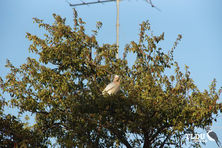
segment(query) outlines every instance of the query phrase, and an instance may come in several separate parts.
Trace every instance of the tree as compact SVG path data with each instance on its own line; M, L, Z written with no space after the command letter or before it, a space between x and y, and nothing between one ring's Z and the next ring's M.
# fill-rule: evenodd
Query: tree
M29 127L25 128L25 124L20 121L14 116L9 114L10 115L5 115L3 112L3 106L7 105L7 104L4 100L0 100L0 143L0 147L11 147L9 148L16 147L22 147L23 144L23 146L34 147L46 147L46 145L44 144L46 141L46 139L38 133L37 134L37 130L28 128Z
M38 55L38 58L27 57L27 62L19 67L13 66L9 61L6 65L11 71L1 83L1 87L3 91L9 93L12 97L9 103L19 108L21 113L28 111L36 115L36 120L35 129L45 138L55 137L61 146L70 147L117 147L126 146L127 148L136 147L162 147L173 146L180 147L187 143L185 133L195 133L195 128L204 128L213 122L221 109L221 104L217 103L221 90L216 91L216 80L213 80L210 89L201 92L194 83L190 76L188 66L185 66L185 70L181 70L177 63L173 57L173 53L182 36L178 34L178 37L170 51L166 51L157 45L164 39L164 33L157 36L153 35L148 21L142 23L138 43L133 41L125 47L122 59L116 59L115 55L117 51L116 45L104 44L100 46L96 38L102 23L98 23L92 35L87 35L85 32L84 22L77 16L77 12L74 10L74 27L65 24L65 20L57 15L53 14L55 21L52 25L45 23L41 19L34 18L36 23L47 31L43 38L27 33L27 37L32 43L29 50ZM102 95L102 91L111 80L115 73L121 77L121 91L114 95ZM137 57L133 66L128 65L127 57L129 52L132 52ZM174 74L169 74L168 70L172 70ZM91 54L95 51L94 56ZM192 144L200 145L193 142Z

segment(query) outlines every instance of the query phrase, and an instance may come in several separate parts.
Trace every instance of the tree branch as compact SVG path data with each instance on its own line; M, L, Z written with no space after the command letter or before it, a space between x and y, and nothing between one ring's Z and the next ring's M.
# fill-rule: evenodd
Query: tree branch
M109 124L111 123L106 123L106 125L105 125L107 129L109 129L111 133L112 133L118 137L118 138L121 142L122 143L128 148L132 148L132 147L126 139L121 132L120 130L119 132L119 130L112 127L113 126Z
M150 143L149 139L148 134L146 131L144 134L144 143L143 148L145 148L150 147Z
M163 148L166 142L170 137L171 136L170 133L162 143L159 148Z
M163 126L157 129L157 132L152 136L153 137L149 140L152 141L158 136L159 133L160 135L161 131L168 127L168 125L164 125L166 126Z

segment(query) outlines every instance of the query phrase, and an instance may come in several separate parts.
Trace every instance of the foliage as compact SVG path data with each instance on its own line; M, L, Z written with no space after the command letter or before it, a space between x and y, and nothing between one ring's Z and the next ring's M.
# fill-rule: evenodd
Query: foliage
M8 104L3 100L1 100L0 103L0 111L1 109L0 118L0 147L20 147L24 146L29 147L43 147L47 146L44 143L44 137L40 135L37 131L33 129L25 128L25 124L18 120L15 116L11 115L4 115L3 112L3 106Z
M182 36L179 35L171 50L167 52L158 45L164 38L164 33L158 36L153 35L148 21L144 22L140 25L141 29L138 43L133 41L125 47L122 59L116 59L117 46L108 44L99 45L97 39L97 33L102 23L98 23L97 28L92 35L87 35L85 32L84 22L77 15L76 11L74 11L74 26L73 28L65 24L65 20L57 15L53 14L55 21L52 25L45 23L41 19L34 18L36 23L47 31L43 38L27 33L27 37L32 43L29 49L32 52L37 54L39 58L32 58L28 57L26 63L17 68L8 61L7 66L11 71L1 83L1 87L3 91L9 93L12 97L10 101L12 105L18 107L21 113L28 111L36 115L36 120L35 129L45 138L56 137L59 145L69 147L73 146L82 147L119 147L124 146L129 147L161 147L174 146L178 147L182 146L186 143L185 134L189 132L194 133L196 128L204 128L215 120L221 109L221 104L217 103L221 90L216 91L216 80L212 82L210 89L203 92L199 90L192 80L187 65L183 73L180 69L173 57L173 53ZM113 75L117 74L121 76L121 91L115 95L103 96L101 92L110 81ZM135 63L131 66L128 65L127 56L131 51L136 57ZM174 70L173 74L166 73L167 70ZM91 53L95 50L95 54Z

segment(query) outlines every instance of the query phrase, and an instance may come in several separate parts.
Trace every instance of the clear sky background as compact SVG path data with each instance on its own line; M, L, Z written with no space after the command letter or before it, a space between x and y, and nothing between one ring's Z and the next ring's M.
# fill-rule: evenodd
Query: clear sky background
M213 79L216 78L218 89L222 84L222 70L221 66L222 62L222 7L222 0L153 0L153 4L157 6L162 11L159 11L153 8L144 0L125 0L120 3L120 52L121 54L125 44L133 40L138 40L139 29L139 25L142 21L149 20L154 34L159 34L165 31L165 40L161 45L166 49L170 49L178 34L182 34L183 38L175 52L175 58L183 68L185 64L190 67L191 75L198 87L202 90L207 89ZM55 13L67 18L67 24L72 25L73 11L66 2L65 0L0 0L0 76L4 77L8 71L4 66L8 58L16 67L25 62L27 57L31 55L28 51L30 43L25 37L27 31L28 32L41 36L45 31L39 29L37 25L33 23L32 17L36 17L42 19L49 23L53 22L52 14ZM98 36L99 43L115 43L116 39L115 31L116 27L116 7L115 2L79 7L76 8L79 14L87 24L86 23L87 33L94 29L96 25L96 21L103 21L103 26ZM220 140L222 141L222 116L220 116L217 122L212 125L212 129L216 132ZM216 143L208 141L204 147L209 148L216 147ZM78 0L69 0L69 2L77 3L81 1ZM203 130L199 132L205 133Z

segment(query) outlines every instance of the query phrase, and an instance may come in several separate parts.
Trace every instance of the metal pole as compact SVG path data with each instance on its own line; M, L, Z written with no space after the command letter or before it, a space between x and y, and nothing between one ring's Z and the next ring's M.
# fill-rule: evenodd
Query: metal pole
M102 0L104 1L99 0L98 1L90 2L81 2L83 3L72 4L68 2L71 7L79 6L84 5L88 5L93 4L102 3L115 1L117 0Z
M119 1L121 0L116 0L117 16L116 17L116 38L117 52L116 57L118 60L119 50Z

